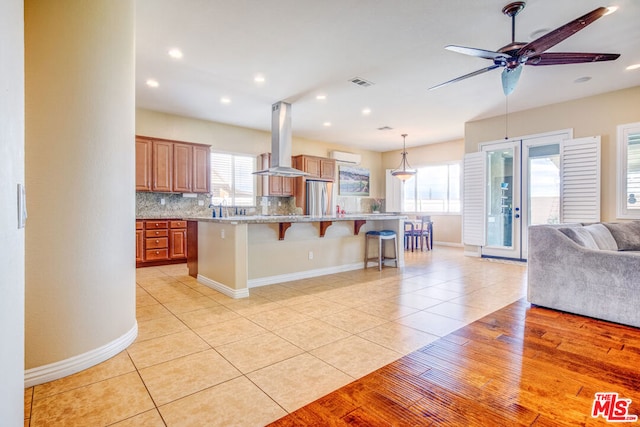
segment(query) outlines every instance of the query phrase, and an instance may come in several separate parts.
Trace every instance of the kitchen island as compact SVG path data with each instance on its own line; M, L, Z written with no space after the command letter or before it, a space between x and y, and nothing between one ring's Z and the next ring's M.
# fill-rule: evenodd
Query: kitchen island
M407 216L390 214L354 214L350 215L314 217L297 215L293 216L238 216L219 218L186 218L192 222L197 221L197 278L199 282L234 298L248 297L249 288L363 268L364 262L365 232L372 230L393 229L397 234L397 245L398 267L404 266L403 223ZM394 251L388 246L387 255ZM192 266L196 260L190 260Z

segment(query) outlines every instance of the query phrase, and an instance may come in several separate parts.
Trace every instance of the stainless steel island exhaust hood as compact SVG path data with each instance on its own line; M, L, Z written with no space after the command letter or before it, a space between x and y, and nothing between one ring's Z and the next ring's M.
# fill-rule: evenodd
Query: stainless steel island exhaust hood
M300 170L292 168L291 158L292 152L291 104L281 101L272 105L272 134L271 157L271 167L267 169L254 172L255 175L293 177L308 176L309 174Z

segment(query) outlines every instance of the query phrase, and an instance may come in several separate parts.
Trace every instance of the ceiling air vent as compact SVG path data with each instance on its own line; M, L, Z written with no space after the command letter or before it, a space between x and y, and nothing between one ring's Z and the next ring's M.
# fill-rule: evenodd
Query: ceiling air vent
M364 87L368 87L373 85L373 83L364 79L357 77L355 77L349 80L349 81L357 85Z
M390 130L394 129L388 126L384 126L376 129L379 129L377 130L384 131Z

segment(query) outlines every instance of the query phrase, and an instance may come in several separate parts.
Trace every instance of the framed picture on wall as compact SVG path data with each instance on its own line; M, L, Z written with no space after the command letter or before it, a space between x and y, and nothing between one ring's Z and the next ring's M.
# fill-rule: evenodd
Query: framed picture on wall
M370 172L368 168L364 168L344 165L339 165L339 194L342 196L369 196L370 188Z

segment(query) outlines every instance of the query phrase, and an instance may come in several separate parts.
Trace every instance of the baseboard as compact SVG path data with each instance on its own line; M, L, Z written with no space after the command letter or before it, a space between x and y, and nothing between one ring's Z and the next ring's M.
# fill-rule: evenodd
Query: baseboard
M434 247L436 246L455 247L459 248L465 246L461 243L447 242L434 241Z
M249 296L248 288L238 289L233 289L225 285L200 274L198 274L197 279L198 282L219 292L225 295L235 299L244 298Z
M285 282L303 279L325 275L332 274L364 268L364 262L363 262L338 266L291 273L254 279L250 279L248 282L248 287L252 288Z
M26 370L24 374L24 384L25 388L30 387L68 376L89 368L107 360L127 348L130 344L134 342L138 334L138 327L137 321L130 330L116 339L98 348L76 356L54 363Z

